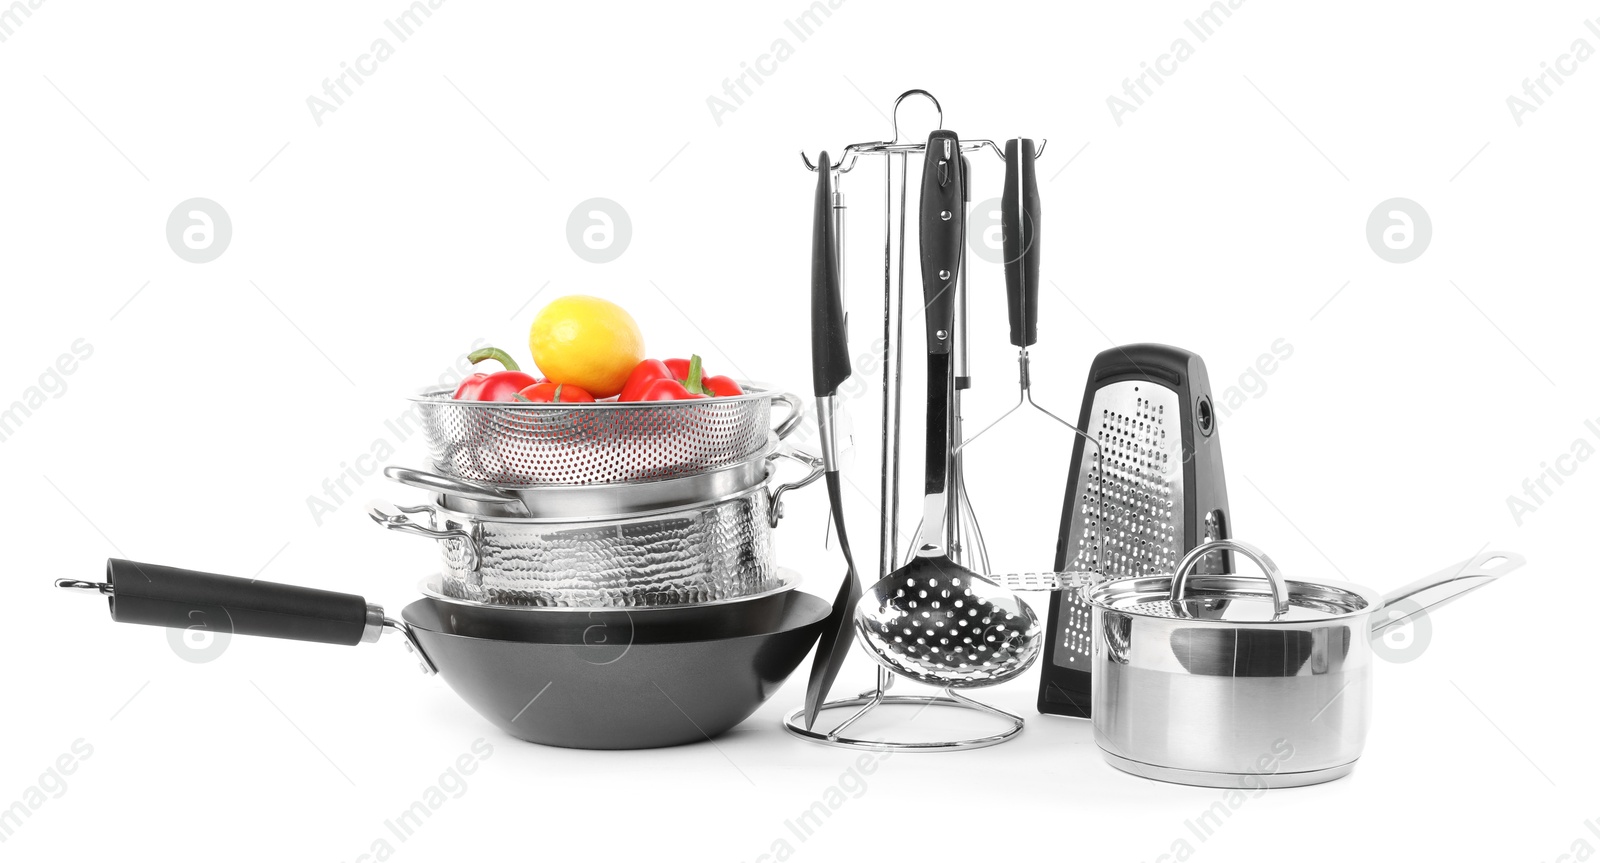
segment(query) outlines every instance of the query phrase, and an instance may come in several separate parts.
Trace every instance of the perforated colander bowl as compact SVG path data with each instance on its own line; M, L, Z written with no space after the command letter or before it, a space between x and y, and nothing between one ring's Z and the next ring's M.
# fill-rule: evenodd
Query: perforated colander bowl
M438 471L462 479L508 486L619 483L668 479L718 469L742 461L763 448L773 430L781 440L803 420L800 398L752 385L740 396L661 402L606 402L575 404L457 401L448 389L430 389L411 398L418 406L432 461ZM782 402L789 411L776 430L771 428L773 401Z

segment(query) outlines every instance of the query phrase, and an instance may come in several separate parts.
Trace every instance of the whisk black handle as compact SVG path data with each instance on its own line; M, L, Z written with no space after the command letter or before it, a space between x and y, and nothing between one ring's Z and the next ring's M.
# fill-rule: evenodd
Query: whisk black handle
M1002 200L1002 225L1005 277L1009 310L1010 342L1021 349L1037 342L1037 310L1039 289L1040 247L1038 240L1040 205L1035 169L1036 148L1032 139L1009 139L1005 145L1006 169Z

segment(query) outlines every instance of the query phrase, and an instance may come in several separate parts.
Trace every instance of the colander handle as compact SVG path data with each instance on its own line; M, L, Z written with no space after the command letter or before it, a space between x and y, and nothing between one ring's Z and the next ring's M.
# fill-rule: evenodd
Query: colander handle
M773 394L772 399L774 403L781 403L788 408L789 413L774 431L778 439L782 440L798 428L804 418L803 400L796 394L784 392Z
M397 466L387 466L383 472L387 478L406 486L476 501L509 504L526 512L526 508L521 498L515 494L496 487L425 471Z
M1289 592L1286 581L1275 563L1261 550L1249 544L1229 539L1218 539L1201 544L1187 554L1177 565L1169 598L1172 603L1180 602L1185 596L1189 575L1201 559L1212 553L1227 550L1232 550L1255 563L1263 572L1269 583L1274 604L1273 621L1289 611Z

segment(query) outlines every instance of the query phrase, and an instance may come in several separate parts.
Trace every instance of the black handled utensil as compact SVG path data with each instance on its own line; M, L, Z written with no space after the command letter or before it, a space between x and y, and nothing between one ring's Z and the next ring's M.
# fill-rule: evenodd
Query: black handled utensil
M958 137L952 132L940 130L931 134L927 145L919 217L920 260L924 290L924 314L930 355L943 355L948 376L952 348L957 280L959 276L965 230L964 213L964 179Z
M849 622L862 591L857 574L843 516L835 419L835 398L838 389L852 374L841 294L837 235L834 218L831 162L826 151L819 157L814 219L811 284L813 381L831 515L848 568L824 627L809 678L805 703L805 728L810 729L849 652L855 634Z
M948 689L995 684L1023 673L1037 657L1043 640L1034 611L1012 593L956 562L950 555L948 526L953 506L951 476L953 377L951 334L965 223L959 216L964 195L959 140L953 131L932 132L926 148L920 209L921 257L927 334L928 375L924 513L913 559L875 584L860 603L855 622L878 662L894 672Z
M958 453L1026 404L1083 438L1083 431L1034 401L1031 392L1031 375L1029 347L1037 342L1038 305L1041 246L1039 234L1041 210L1035 170L1037 151L1031 139L1017 138L1008 140L1005 147L1006 169L1002 199L1002 222L1004 265L1011 343L1018 348L1019 378L1019 401L998 418L956 447Z
M1040 248L1037 237L1041 212L1035 169L1036 151L1032 139L1009 139L1005 145L1006 171L1002 199L1002 225L1005 279L1007 288L1011 343L1023 351L1037 341L1037 312L1040 266Z

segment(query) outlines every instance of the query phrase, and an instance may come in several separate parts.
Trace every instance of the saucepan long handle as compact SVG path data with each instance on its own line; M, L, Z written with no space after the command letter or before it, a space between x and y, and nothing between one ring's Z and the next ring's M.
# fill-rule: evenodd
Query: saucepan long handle
M1384 595L1381 605L1372 616L1371 639L1380 640L1389 632L1503 576L1520 567L1526 562L1521 554L1503 551L1486 551Z

